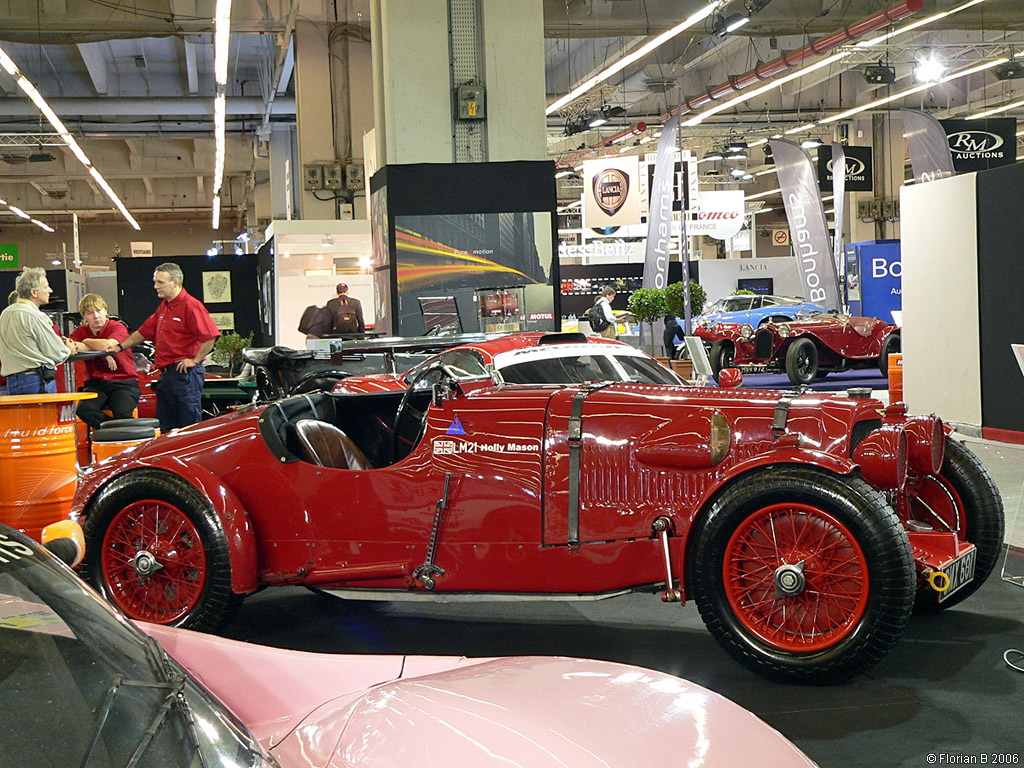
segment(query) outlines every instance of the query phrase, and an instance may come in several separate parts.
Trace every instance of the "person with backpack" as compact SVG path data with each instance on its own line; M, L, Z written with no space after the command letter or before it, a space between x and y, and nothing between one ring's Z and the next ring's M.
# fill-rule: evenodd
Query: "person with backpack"
M597 334L607 338L616 338L616 319L611 308L611 302L617 293L612 286L605 286L602 290L601 294L589 310L588 317L592 330Z
M327 302L326 308L331 318L329 333L334 334L342 334L365 333L365 327L362 308L360 301L347 295L349 289L346 283L339 283L336 287L337 297Z

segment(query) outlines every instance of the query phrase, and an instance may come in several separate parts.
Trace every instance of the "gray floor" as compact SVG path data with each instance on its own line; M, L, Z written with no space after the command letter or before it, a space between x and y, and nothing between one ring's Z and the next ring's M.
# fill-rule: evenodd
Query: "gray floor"
M683 676L727 696L777 728L824 768L977 764L1024 764L1024 675L1007 668L1002 657L1006 648L1024 648L1024 589L1000 579L997 572L976 594L962 604L935 616L914 616L903 639L881 664L851 683L825 688L768 683L731 661L705 631L694 606L666 606L652 595L633 595L600 602L451 605L349 603L296 588L270 589L247 600L227 634L236 638L290 648L337 653L404 653L488 655L529 654L586 656L636 664ZM1008 539L1016 535L1024 546L1024 532L1011 525L1017 516L1024 479L1024 449L972 439L967 442L990 468L1006 500Z

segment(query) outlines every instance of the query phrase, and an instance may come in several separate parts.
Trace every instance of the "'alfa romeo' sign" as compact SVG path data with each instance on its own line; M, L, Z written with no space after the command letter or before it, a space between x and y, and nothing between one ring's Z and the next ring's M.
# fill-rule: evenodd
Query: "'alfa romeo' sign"
M947 135L955 169L958 173L981 170L1016 163L1016 118L988 118L979 120L948 119L940 121Z
M868 146L844 146L846 173L846 191L873 191L872 147ZM828 193L832 193L833 185L832 160L832 148L826 144L818 149L817 158L817 164L819 187Z

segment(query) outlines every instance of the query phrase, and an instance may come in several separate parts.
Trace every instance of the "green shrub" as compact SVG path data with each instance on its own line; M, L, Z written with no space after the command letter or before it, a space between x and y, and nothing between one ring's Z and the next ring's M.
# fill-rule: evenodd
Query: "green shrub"
M680 318L685 317L684 298L684 284L682 281L668 285L665 291L665 302L668 311ZM701 314L706 304L706 292L699 283L690 280L691 317Z
M242 368L242 350L253 345L254 331L247 336L242 336L234 332L229 331L222 334L217 340L211 354L211 362L224 368L232 375L237 373Z

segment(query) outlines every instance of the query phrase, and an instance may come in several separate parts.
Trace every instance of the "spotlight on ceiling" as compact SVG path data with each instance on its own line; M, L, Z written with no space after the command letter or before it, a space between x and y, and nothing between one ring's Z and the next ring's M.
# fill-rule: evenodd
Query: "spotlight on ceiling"
M914 70L915 79L919 82L936 82L942 78L947 69L947 65L933 53L925 57L918 60Z
M731 14L727 16L720 14L715 14L712 21L712 31L718 38L723 38L737 29L749 22L749 17L739 14Z
M864 78L868 83L878 85L893 84L896 79L896 73L894 68L890 66L880 65L868 65L863 71Z
M589 128L596 128L608 123L608 118L601 115L597 115L590 120L588 124Z
M234 247L234 252L236 256L239 256L244 254L244 250L242 246L238 244L237 243Z
M767 6L772 0L744 0L744 6L748 14L752 15L758 12Z
M206 254L208 257L212 257L217 255L218 251L216 247L215 246L211 246L208 250L207 248Z
M334 246L334 240L329 236L325 235L321 241L321 247L325 248L329 248Z
M742 139L730 139L726 144L726 150L731 153L737 153L745 151L748 147L747 142Z
M730 171L730 174L733 178L738 179L743 178L746 174L746 170L739 168L735 168Z
M718 161L723 159L723 155L721 151L716 150L712 150L705 155L701 160L710 162L714 161Z
M817 137L809 137L801 143L801 147L805 149L811 149L823 146L823 143L821 139Z
M748 156L746 151L738 151L736 152L732 152L726 155L724 159L728 161L739 160L746 160Z
M995 77L999 80L1005 81L1006 80L1024 78L1024 63L1016 62L1012 62L996 67L992 70Z

